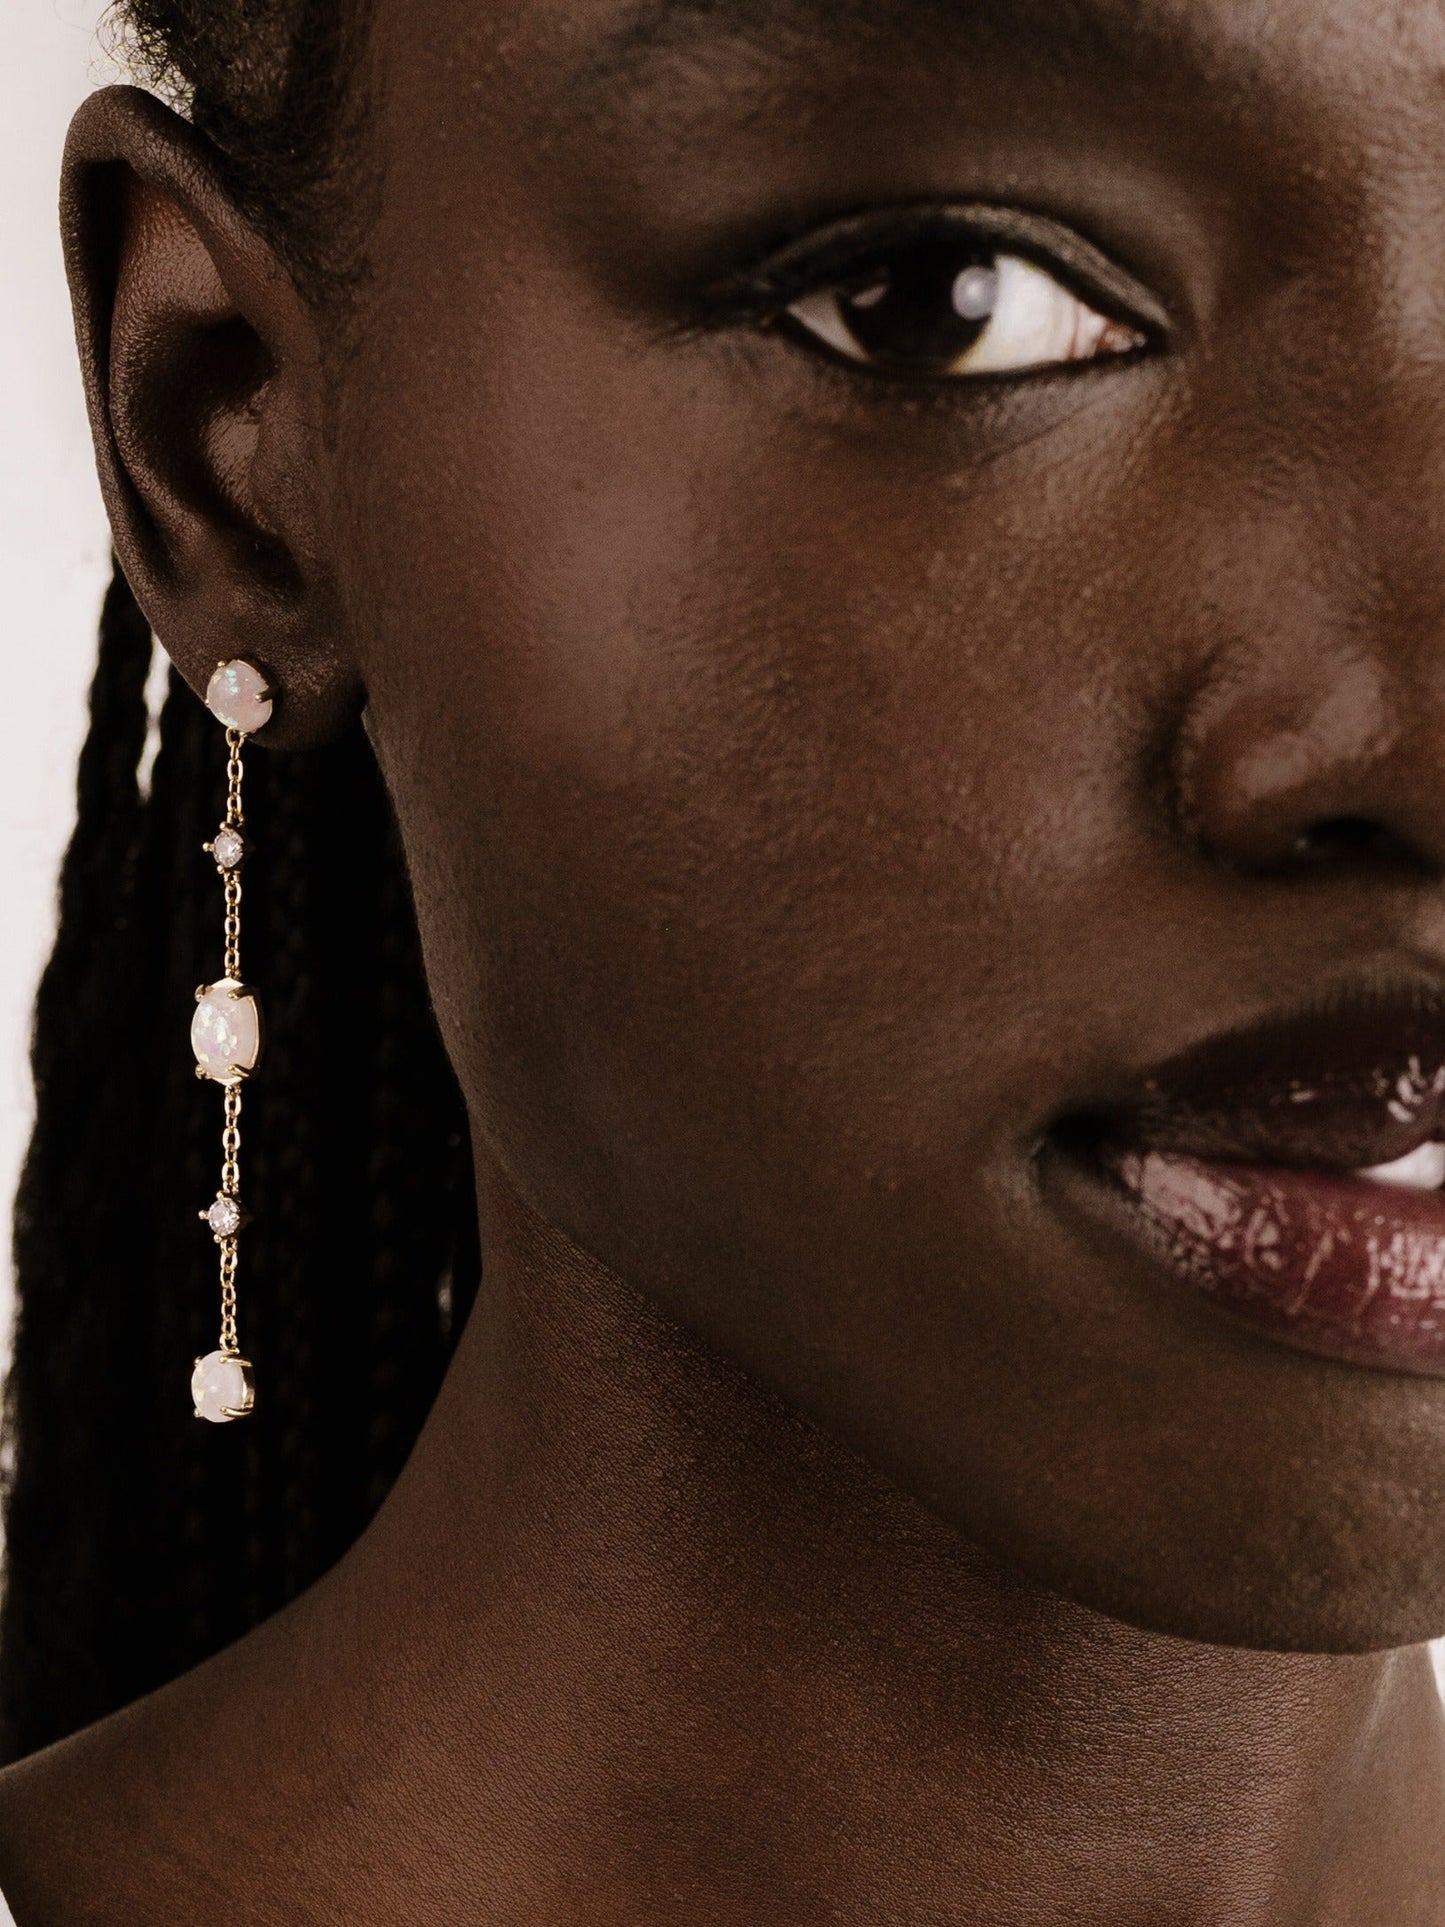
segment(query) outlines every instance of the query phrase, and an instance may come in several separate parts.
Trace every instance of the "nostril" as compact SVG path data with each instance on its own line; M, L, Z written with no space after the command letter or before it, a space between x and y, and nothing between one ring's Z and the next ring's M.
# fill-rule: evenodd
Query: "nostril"
M1382 861L1418 867L1421 859L1406 842L1385 826L1373 820L1361 817L1341 816L1313 824L1294 841L1291 853L1295 862L1315 866L1364 860Z
M1406 848L1394 831L1387 831L1382 823L1372 823L1369 817L1330 817L1326 823L1314 823L1295 839L1294 857L1305 863L1325 863L1364 856L1401 856Z

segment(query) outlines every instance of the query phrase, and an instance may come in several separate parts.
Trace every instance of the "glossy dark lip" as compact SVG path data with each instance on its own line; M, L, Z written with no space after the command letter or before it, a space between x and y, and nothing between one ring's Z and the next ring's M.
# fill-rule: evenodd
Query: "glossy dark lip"
M1300 1002L1207 1038L1067 1110L1047 1134L1043 1166L1056 1201L1117 1238L1173 1289L1185 1285L1232 1321L1298 1350L1391 1372L1445 1376L1445 1193L1378 1183L1358 1174L1396 1161L1445 1134L1445 983L1429 978L1328 984Z
M1404 1189L1345 1174L1205 1159L1107 1144L1088 1154L1064 1153L1053 1174L1064 1203L1147 1259L1171 1289L1187 1288L1234 1324L1292 1349L1347 1364L1414 1376L1445 1377L1445 1192Z
M1445 984L1429 982L1329 987L1298 1005L1212 1036L1076 1105L1054 1121L1051 1141L1077 1154L1109 1145L1224 1161L1345 1173L1394 1162L1433 1138L1445 1137Z

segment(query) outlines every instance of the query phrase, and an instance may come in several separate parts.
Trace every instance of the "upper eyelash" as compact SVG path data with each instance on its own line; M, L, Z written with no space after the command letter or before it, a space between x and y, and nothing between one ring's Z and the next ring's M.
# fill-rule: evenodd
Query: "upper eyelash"
M708 326L763 324L783 318L791 304L902 245L925 245L932 241L970 242L1030 259L1107 317L1141 330L1154 345L1168 330L1168 317L1161 304L1098 249L1063 224L1023 209L979 205L884 208L845 218L772 251L761 263L716 282L703 295Z

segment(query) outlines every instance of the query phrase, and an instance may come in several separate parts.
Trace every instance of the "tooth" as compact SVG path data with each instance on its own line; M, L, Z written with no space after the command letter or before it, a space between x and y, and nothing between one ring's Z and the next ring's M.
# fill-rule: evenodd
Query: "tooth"
M1356 1174L1375 1182L1419 1189L1439 1189L1445 1186L1445 1143L1427 1142L1410 1154L1391 1163L1358 1171Z

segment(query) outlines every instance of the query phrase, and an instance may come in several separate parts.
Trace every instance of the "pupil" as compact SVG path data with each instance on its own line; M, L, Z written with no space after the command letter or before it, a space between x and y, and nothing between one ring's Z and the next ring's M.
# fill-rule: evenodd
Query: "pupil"
M859 347L877 363L922 373L947 371L980 340L997 306L998 284L996 256L977 249L962 250L956 245L948 248L919 249L870 270L858 283L838 295L840 311Z

